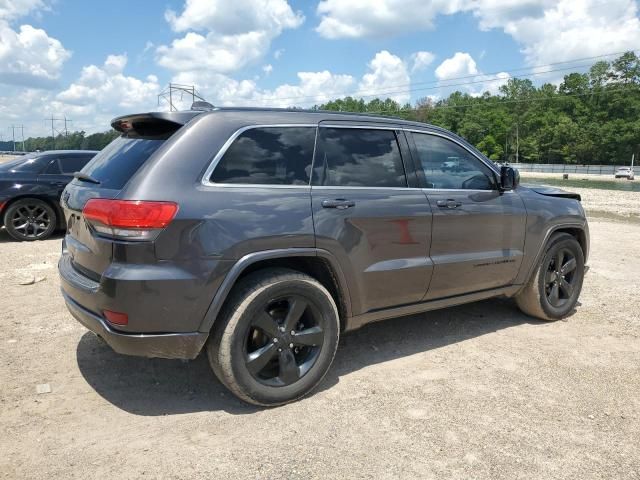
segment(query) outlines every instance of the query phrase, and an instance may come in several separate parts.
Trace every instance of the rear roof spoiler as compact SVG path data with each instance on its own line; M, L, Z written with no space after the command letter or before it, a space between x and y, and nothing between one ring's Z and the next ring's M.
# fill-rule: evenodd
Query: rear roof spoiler
M173 124L176 129L190 121L194 117L203 113L202 111L183 111L179 112L152 112L126 115L114 118L111 122L112 129L122 132L126 132L136 128L133 126L137 123L152 124Z

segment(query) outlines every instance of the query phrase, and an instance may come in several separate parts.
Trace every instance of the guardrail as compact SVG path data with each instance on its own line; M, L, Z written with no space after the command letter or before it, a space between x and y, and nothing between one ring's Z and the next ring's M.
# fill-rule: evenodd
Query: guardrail
M520 163L512 163L511 166L522 172L558 173L594 174L607 175L613 175L617 168L623 166L630 166L628 165L587 165L565 164L542 164Z

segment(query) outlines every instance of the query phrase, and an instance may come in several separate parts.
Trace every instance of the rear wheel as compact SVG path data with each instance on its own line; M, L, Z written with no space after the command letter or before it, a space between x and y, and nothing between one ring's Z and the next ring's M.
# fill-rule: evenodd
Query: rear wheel
M275 406L295 400L305 395L319 383L329 369L337 348L339 333L339 317L335 303L329 292L313 278L294 271L282 269L273 269L250 274L235 288L214 330L207 347L209 362L216 375L225 386L240 398L249 403L264 406Z
M55 230L57 219L54 209L48 204L41 200L33 198L25 198L12 203L7 209L4 216L4 224L8 234L16 240L25 241L43 240L51 236Z
M584 254L578 241L572 235L561 233L551 237L541 261L531 279L521 292L516 297L517 306L525 313L543 320L555 320L563 318L569 315L574 311L582 286L584 274Z

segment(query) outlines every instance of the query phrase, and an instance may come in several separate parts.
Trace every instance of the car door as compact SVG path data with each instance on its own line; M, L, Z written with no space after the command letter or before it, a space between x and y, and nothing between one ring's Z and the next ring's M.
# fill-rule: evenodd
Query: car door
M394 130L393 126L351 125L321 122L319 126L312 181L312 207L317 247L331 252L340 262L348 281L354 314L358 314L419 301L423 298L432 274L432 267L428 254L431 231L431 212L424 195L417 185L409 186L403 158L410 155L403 132Z
M520 196L514 191L499 191L497 173L484 161L461 142L437 133L411 132L410 142L427 198L433 211L432 239L430 250L430 257L434 266L433 277L425 299L431 300L505 286L514 283L522 261L525 236L526 211Z
M61 169L61 159L62 155L57 154L53 155L49 155L48 162L46 168L42 171L38 177L38 182L47 188L48 194L53 197L59 198L66 185L73 179L72 175L64 174Z
M65 187L73 178L74 173L81 170L93 156L76 153L64 154L60 154L50 155L50 160L47 166L38 178L39 182L46 184L50 187L52 195L60 196Z

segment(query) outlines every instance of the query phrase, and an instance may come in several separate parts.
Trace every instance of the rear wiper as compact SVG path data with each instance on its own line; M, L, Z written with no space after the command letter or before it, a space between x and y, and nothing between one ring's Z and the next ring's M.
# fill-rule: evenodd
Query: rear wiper
M79 180L88 182L96 184L100 184L101 182L87 174L80 172L75 172L73 175L74 178Z

